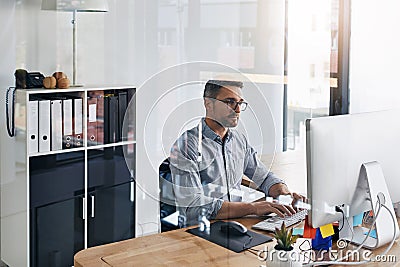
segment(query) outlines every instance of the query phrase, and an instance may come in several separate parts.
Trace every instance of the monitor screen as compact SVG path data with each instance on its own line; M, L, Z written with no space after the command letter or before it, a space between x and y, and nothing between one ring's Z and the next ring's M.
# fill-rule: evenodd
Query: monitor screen
M363 211L371 210L371 204L366 201L359 203L356 207L351 205L358 181L361 165L368 162L377 161L381 166L391 199L394 203L400 201L400 115L399 110L385 111L315 118L306 120L306 145L307 167L307 194L312 207L309 219L311 224L315 228L342 219L342 214L335 211L335 206L348 205L350 217L356 215Z

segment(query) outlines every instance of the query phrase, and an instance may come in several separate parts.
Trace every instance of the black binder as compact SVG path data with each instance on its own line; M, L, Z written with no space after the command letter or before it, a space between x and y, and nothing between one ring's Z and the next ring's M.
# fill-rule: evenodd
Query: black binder
M209 241L231 250L235 252L239 252L264 243L272 241L271 237L248 230L246 235L237 235L233 234L225 233L220 230L221 226L224 222L222 221L216 221L210 225L210 233L208 234L199 230L199 228L188 229L187 232L205 239Z
M111 143L115 143L119 141L119 137L118 118L118 96L112 95L110 95L109 98L109 135L110 133L109 139L110 137L109 142Z
M118 119L119 141L123 141L125 139L126 141L127 136L123 134L123 122L125 114L127 107L127 92L119 92L118 95L118 109L119 107L118 114Z
M109 112L110 114L109 108L110 104L109 101L109 95L105 95L104 98L104 143L106 144L110 143L110 129Z

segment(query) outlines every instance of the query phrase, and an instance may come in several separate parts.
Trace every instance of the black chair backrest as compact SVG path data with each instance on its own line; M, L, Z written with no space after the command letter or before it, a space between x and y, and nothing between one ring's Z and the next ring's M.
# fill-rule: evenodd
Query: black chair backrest
M172 182L172 176L171 174L169 158L166 158L161 164L159 168L160 195L160 212L161 218L163 218L175 212L176 211L176 207L177 206L173 205L174 201L174 196Z
M170 179L171 172L170 168L169 164L170 166L169 158L166 158L161 164L159 167L159 172L160 176L161 176L166 179Z

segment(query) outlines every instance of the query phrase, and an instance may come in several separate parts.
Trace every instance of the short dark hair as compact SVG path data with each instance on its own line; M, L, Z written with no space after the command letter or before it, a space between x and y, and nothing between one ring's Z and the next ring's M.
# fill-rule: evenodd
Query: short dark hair
M203 97L212 98L216 98L219 92L222 87L231 86L241 88L243 87L243 82L239 81L219 80L210 80L206 83L203 95Z

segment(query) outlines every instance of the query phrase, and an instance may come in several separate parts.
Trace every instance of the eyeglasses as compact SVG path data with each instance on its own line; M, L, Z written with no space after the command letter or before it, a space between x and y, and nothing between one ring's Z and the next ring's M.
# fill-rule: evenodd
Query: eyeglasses
M232 99L225 99L223 100L217 99L216 98L214 99L224 103L233 110L236 110L239 105L240 111L245 111L248 105L248 103L243 101L238 101L240 102L235 101Z

